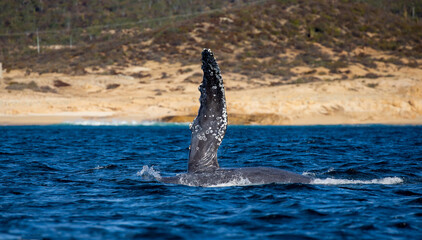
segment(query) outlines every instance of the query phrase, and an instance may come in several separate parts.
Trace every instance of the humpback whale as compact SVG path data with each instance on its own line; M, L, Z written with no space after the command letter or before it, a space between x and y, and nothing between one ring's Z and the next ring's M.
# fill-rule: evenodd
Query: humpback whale
M278 183L310 183L312 179L302 175L280 169L269 167L220 168L217 158L217 151L225 135L227 126L227 116L224 86L219 67L215 59L214 55L210 49L204 49L202 52L202 60L203 80L199 87L200 95L200 105L197 116L189 127L192 133L189 151L188 172L170 177L161 177L157 180L164 183L179 184L194 186L217 186L234 184L251 185Z

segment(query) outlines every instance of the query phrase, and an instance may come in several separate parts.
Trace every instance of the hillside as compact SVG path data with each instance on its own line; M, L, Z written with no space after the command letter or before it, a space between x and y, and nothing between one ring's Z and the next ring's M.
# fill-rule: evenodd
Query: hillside
M61 5L53 9L43 9L37 21L44 29L38 33L42 44L38 55L34 33L20 37L0 36L4 46L0 60L7 72L0 84L1 105L0 122L7 123L19 121L26 123L28 116L41 116L46 121L60 122L67 119L126 119L176 121L191 121L197 110L197 86L201 79L200 54L203 47L211 48L217 57L225 79L231 123L292 124L384 123L422 123L422 23L419 19L422 1L368 1L296 0L232 1L228 4L224 1L142 1L143 10L133 1L123 1L106 1L98 6L88 2L72 16L71 39L67 31L66 18L59 17L55 27L45 20L59 9L73 9ZM26 31L23 26L15 24L13 29ZM100 18L111 26L98 25ZM99 13L88 14L96 6ZM167 9L165 13L152 9ZM65 38L53 38L58 33ZM74 1L78 6L85 1Z
M180 61L186 64L191 64L197 61L198 51L204 47L212 48L225 64L225 71L241 73L253 77L259 77L264 73L289 79L295 75L290 69L297 66L307 66L313 68L324 67L335 73L342 68L358 63L369 69L375 69L378 63L384 63L419 67L418 59L422 59L422 23L392 12L388 9L375 7L376 0L372 5L358 1L281 1L260 1L254 4L234 4L223 10L200 15L186 20L178 20L157 28L131 28L124 30L121 26L117 30L101 31L105 34L99 33L94 41L82 41L78 46L77 33L73 36L74 48L57 50L44 49L40 55L35 50L1 56L6 68L23 68L42 73L50 72L83 73L85 67L112 65L138 65L147 60L161 61L166 59L170 61ZM145 1L136 8L125 8L126 12L117 6L116 1L105 1L102 6L105 11L92 12L95 7L90 0L62 8L78 9L75 19L85 19L80 21L74 20L80 27L86 27L104 16L111 15L102 22L106 24L108 18L118 23L122 22L123 15L133 19L141 18L141 13L136 14L142 5L145 13L149 8L150 17L162 17L156 12L159 8L165 13L169 7L176 9L184 9L184 12L174 11L170 14L176 15L196 11L185 6L188 1L177 1L168 6L154 1L151 7L146 6L149 2ZM385 57L373 56L367 52L356 49L370 48L389 56ZM212 9L206 4L188 5L208 10ZM56 22L61 28L66 26L66 18ZM222 3L217 1L214 5L214 9L221 7ZM44 19L39 25L49 27L44 18L39 19ZM89 33L80 32L80 38ZM52 15L51 11L45 10L45 14ZM289 54L292 50L298 54Z

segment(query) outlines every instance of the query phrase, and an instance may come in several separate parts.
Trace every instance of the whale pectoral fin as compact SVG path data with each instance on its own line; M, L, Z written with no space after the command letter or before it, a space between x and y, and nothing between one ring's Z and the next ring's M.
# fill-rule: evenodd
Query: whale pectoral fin
M227 116L225 96L224 86L219 67L210 49L204 49L202 53L202 69L204 73L203 80L199 88L201 95L199 100L200 102L200 107L197 116L190 127L192 133L190 150L189 155L188 172L203 172L212 171L219 168L217 157L217 150L223 139L227 128Z

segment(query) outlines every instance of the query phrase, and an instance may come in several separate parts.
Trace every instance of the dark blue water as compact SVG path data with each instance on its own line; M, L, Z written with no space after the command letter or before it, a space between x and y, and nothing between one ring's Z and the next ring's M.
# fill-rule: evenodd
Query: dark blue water
M219 152L220 166L225 167L270 166L310 175L321 180L321 184L288 184L207 188L163 184L152 180L145 180L140 173L144 166L152 167L166 177L186 170L190 132L187 126L149 126L91 127L63 126L50 126L0 127L0 239L143 239L147 238L178 239L192 238L219 239L422 239L422 127L412 126L325 126L303 127L240 127L230 126Z

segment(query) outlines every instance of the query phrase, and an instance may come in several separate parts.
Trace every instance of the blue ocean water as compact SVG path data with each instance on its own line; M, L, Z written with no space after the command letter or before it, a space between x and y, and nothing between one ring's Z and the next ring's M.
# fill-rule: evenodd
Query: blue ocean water
M302 126L292 127L230 126L219 150L220 167L270 166L308 175L318 179L312 184L275 184L255 186L237 186L204 188L162 184L153 178L154 173L169 176L186 171L190 133L188 126L90 126L57 125L53 126L10 126L0 127L0 239L215 239L422 239L422 126Z

